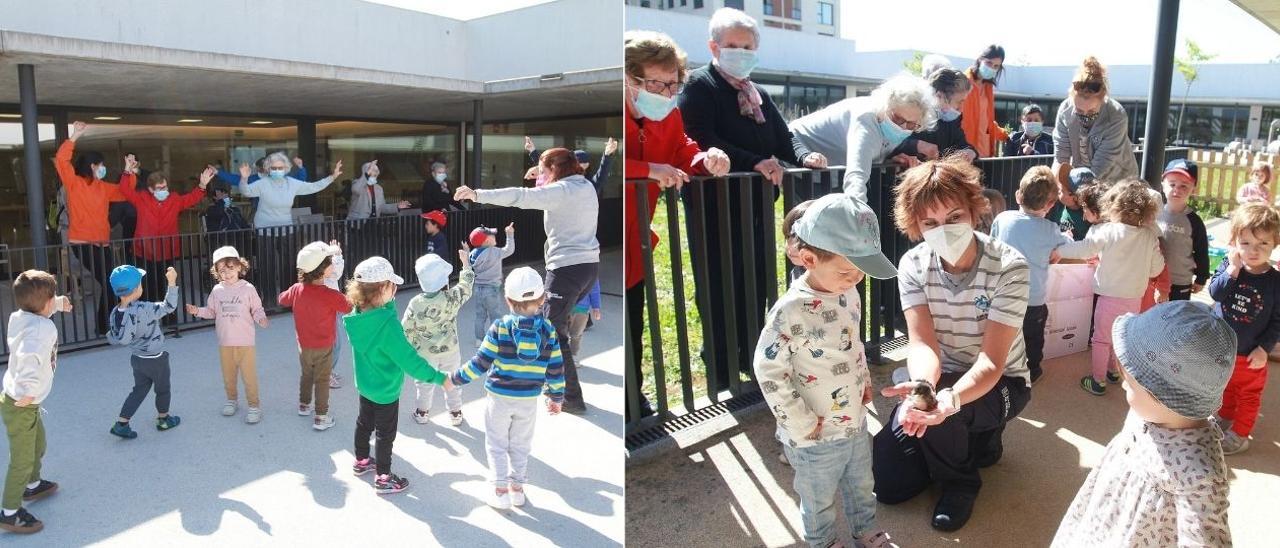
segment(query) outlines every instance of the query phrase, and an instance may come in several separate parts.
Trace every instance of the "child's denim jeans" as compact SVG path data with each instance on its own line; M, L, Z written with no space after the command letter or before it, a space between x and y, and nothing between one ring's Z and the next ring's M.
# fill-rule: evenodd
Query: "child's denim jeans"
M850 438L820 443L814 446L793 448L784 443L783 450L795 473L794 488L799 496L805 541L812 547L828 547L837 540L835 526L837 519L837 492L842 499L846 519L856 537L875 531L876 502L873 492L871 437L864 422L863 431Z

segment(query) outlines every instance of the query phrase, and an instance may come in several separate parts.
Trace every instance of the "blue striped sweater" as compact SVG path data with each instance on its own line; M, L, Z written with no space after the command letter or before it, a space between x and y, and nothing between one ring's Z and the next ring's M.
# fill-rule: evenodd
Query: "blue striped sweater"
M488 373L485 388L495 396L520 399L537 398L546 384L551 402L562 402L565 387L563 361L555 329L542 315L529 317L509 314L494 322L474 358L452 375L452 382L457 385L464 385Z

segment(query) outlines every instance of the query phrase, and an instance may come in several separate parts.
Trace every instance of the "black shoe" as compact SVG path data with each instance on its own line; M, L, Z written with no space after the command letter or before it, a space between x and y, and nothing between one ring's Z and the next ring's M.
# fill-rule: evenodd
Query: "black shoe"
M587 411L587 407L584 402L571 402L567 400L562 403L562 411L568 413L576 415L585 415Z
M19 508L17 512L11 516L7 516L0 512L0 528L11 532L23 534L29 534L38 532L43 529L43 523L35 518L23 508Z
M936 506L932 520L932 527L941 531L950 532L958 530L966 524L971 515L976 498L976 493L957 491L944 491Z
M1043 370L1039 368L1030 370L1030 381L1033 385L1041 378L1043 374Z
M57 483L41 479L37 487L24 489L23 500L28 502L38 500L46 497L56 492L58 488Z

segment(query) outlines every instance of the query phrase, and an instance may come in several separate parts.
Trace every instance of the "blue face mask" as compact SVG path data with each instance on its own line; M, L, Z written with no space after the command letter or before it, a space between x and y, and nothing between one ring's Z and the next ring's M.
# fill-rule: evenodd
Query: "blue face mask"
M912 132L901 128L890 120L886 119L879 122L880 128L886 140L889 144L890 149L896 148L900 144L908 137L910 136Z
M722 70L737 79L744 79L749 77L751 73L758 64L758 58L756 52L751 50L736 48L721 48L718 63Z
M1037 137L1043 130L1043 126L1042 122L1023 122L1022 126L1025 134L1030 137Z
M984 63L980 62L978 68L978 73L981 78L985 80L994 80L995 77L998 71L990 66Z
M940 111L940 119L945 122L951 122L957 120L961 115L961 111L948 107L943 107Z
M224 197L222 200L224 207L231 207L231 203L232 201L230 197L228 196L229 197Z
M282 170L271 169L269 173L270 178L274 180L283 180L287 173L287 170L280 169Z
M666 118L676 106L675 97L667 98L667 97L640 89L635 102L635 106L642 116L653 121L660 121Z
M95 177L98 179L104 179L107 173L107 168L103 165L99 165L95 171Z
M169 197L169 191L166 189L162 190L157 190L153 191L153 195L157 200L162 202Z
M447 173L436 173L432 176L437 183L444 183L447 177Z
M366 180L369 185L376 185L377 183L377 178L372 176L367 176Z

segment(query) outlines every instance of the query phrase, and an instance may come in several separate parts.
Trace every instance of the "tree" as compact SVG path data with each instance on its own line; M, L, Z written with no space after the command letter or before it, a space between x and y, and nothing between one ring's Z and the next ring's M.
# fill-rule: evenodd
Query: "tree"
M1198 78L1198 69L1200 64L1215 58L1217 54L1204 53L1192 39L1186 39L1186 55L1175 57L1174 63L1176 68L1183 77L1185 84L1184 95L1179 114L1178 124L1175 135L1175 142L1180 142L1181 130L1185 116L1185 110L1190 88Z
M912 58L909 60L905 60L902 64L905 70L914 75L920 75L922 70L922 63L925 53L920 51L915 51Z

